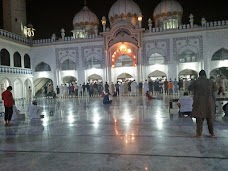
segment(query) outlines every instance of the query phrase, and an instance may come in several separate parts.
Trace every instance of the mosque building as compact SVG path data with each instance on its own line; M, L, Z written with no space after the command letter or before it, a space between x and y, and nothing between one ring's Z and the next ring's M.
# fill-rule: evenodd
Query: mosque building
M218 21L208 22L203 17L200 25L194 24L194 17L191 13L189 17L189 23L182 23L182 18L184 11L180 3L175 0L162 0L151 12L153 18L149 19L143 18L141 8L132 0L117 0L111 7L108 14L108 18L103 17L100 19L92 12L86 4L82 8L73 18L72 36L66 38L64 27L61 31L61 38L57 38L55 34L51 35L49 39L34 40L30 38L34 35L34 28L26 23L26 6L25 1L11 0L3 0L3 17L4 29L0 30L0 71L1 92L5 90L7 86L12 85L15 98L26 98L27 88L31 85L34 96L47 83L52 82L54 86L73 81L80 83L96 80L106 82L115 82L118 80L133 79L137 82L148 79L165 78L169 79L190 78L197 77L198 72L203 68L210 75L219 75L228 76L228 21ZM147 20L148 24L147 28L142 28L142 20ZM98 29L99 25L103 25L101 33ZM106 26L108 21L110 24L110 28Z

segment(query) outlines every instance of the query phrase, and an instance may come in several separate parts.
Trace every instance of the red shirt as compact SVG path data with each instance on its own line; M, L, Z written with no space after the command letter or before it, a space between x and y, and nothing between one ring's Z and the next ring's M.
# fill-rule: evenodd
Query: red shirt
M14 103L12 93L8 90L7 90L3 92L2 95L2 100L4 100L4 106L7 107L12 107Z

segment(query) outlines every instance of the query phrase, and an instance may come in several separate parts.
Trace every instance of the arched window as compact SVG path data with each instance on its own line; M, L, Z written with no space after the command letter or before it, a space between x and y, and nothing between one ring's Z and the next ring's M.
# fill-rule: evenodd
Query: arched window
M181 63L196 62L198 61L198 54L195 53L189 50L185 50L184 52L179 55L179 62Z
M133 59L130 57L126 55L124 55L119 57L118 57L116 61L115 67L120 67L133 66Z
M30 56L27 54L25 54L24 57L24 67L27 68L31 68Z
M42 62L35 67L35 72L47 71L51 71L51 67L47 64L43 62Z
M160 64L164 64L165 63L165 59L161 54L157 53L153 53L148 59L148 63L149 65Z
M14 67L21 67L21 55L17 52L15 52L13 56L14 60Z
M214 53L214 55L212 57L212 61L221 60L228 60L228 50L223 48Z
M61 65L61 69L64 70L75 70L76 69L75 64L72 60L68 59L64 61Z
M101 63L102 62L94 57L93 57L91 58L90 58L86 61L85 66L86 69L96 68L100 69L102 67Z
M178 28L178 20L176 19L169 19L164 21L163 22L163 29L165 30L170 29L174 29Z
M9 52L5 49L2 49L0 53L0 56L1 60L0 58L1 65L8 66L10 66L10 56Z

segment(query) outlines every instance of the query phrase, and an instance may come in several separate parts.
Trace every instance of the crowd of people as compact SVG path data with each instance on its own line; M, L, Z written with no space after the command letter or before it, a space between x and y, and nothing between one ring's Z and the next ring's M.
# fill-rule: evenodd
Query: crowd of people
M180 109L179 116L187 114L192 117L196 118L196 137L201 137L203 128L203 122L206 118L207 122L208 128L211 137L215 137L213 126L216 110L215 104L216 98L215 99L216 86L218 89L218 96L221 92L224 96L225 94L224 89L219 81L216 81L212 78L208 79L204 70L199 71L199 79L192 81L189 85L183 84L175 79L173 82L171 79L168 82L167 79L163 82L158 79L154 81L150 80L148 81L146 80L137 84L135 80L122 82L117 81L114 85L113 81L110 85L106 82L103 87L102 82L97 83L97 82L79 84L79 85L75 82L68 85L67 84L63 84L56 88L56 92L58 97L62 98L71 97L81 97L85 96L96 97L103 96L103 104L112 104L112 96L129 95L145 95L149 100L154 98L150 95L163 94L178 94L178 90L184 85L186 90L183 95L179 98L178 105ZM16 107L12 93L11 94L12 88L10 85L2 94L2 98L4 102L5 111L4 121L5 119L5 125L9 127L13 114L15 119L19 118L20 112ZM39 119L45 117L41 113L42 109L37 105L37 101L33 100L28 109L29 117L31 120L35 119ZM51 92L52 97L53 95L53 85L49 84L46 91L44 88L44 92L49 96ZM222 106L226 116L228 116L228 103ZM193 98L188 96L188 92L193 92ZM31 99L31 93L29 93L27 98ZM31 92L30 88L29 86L29 92Z

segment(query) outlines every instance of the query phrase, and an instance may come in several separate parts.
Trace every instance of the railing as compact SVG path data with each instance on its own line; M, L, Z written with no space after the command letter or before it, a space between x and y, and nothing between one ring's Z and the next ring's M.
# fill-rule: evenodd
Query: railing
M90 40L95 40L101 38L102 38L102 36L99 36L95 37L81 38L65 37L64 40L60 38L61 39L47 39L33 40L32 44L34 45L43 44L48 44L53 43L57 42L55 43L61 42L59 43L66 42L87 42L88 40L92 41Z
M27 74L32 75L32 69L17 68L4 66L0 66L0 73L4 73L15 74Z
M32 43L33 42L29 39L23 37L19 35L9 32L5 30L0 29L0 36L10 39L20 42L26 44L31 45Z
M217 21L204 23L200 26L194 25L192 28L190 24L188 24L180 25L178 28L174 29L168 29L164 30L163 28L157 28L159 27L153 28L150 29L152 30L146 30L147 33L151 33L164 32L168 32L177 31L177 32L189 30L193 29L197 29L198 31L198 29L203 30L215 29L228 28L228 20L224 20L222 21Z

